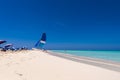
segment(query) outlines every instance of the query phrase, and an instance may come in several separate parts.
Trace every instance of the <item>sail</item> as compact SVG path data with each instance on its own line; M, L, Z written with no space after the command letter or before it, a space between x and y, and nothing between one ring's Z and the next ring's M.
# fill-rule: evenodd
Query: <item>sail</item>
M40 43L41 43L45 44L46 42L46 33L43 33L41 38Z
M43 33L41 38L35 45L35 47L39 48L43 48L43 47L46 43L46 33Z

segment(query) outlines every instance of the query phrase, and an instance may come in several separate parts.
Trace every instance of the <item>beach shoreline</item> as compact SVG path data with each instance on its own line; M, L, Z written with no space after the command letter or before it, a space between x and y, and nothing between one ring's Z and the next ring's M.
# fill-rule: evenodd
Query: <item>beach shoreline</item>
M102 64L93 65L97 63L94 63L94 64L88 61L91 61L91 59L84 58L86 59L80 61L79 62L78 57L74 57L72 55L71 56L50 52L44 52L40 50L28 50L26 51L10 52L5 52L5 54L0 52L1 56L0 57L0 80L120 80L120 72L116 70L111 69L109 68L108 70L108 66L106 68L99 66ZM111 64L113 65L117 65L119 68L119 64ZM88 63L84 61L87 60L88 62ZM115 69L115 66L112 66L112 68L114 67ZM83 59L82 56L81 59ZM75 60L74 58L75 58L77 59Z
M69 54L61 53L58 52L48 51L48 53L54 56L55 56L67 59L81 63L83 63L95 66L100 67L111 70L120 72L120 62L117 62L109 60L94 58L82 56L78 56Z

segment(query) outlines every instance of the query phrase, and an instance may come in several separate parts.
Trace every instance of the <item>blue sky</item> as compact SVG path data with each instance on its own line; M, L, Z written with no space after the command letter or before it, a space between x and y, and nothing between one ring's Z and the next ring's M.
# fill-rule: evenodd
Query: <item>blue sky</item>
M120 4L119 6L120 1L118 0L1 0L0 3L0 35L0 39L3 39L8 41L8 43L12 43L16 46L28 46L33 47L33 46L40 37L43 32L46 32L47 36L47 43L44 47L51 49L120 49Z

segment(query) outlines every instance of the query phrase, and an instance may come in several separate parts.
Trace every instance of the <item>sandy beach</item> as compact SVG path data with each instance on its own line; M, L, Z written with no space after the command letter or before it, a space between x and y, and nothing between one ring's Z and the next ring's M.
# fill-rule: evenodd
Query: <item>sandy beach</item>
M84 63L79 63L81 62L74 61L67 59L51 55L51 54L44 52L43 52L39 50L27 50L29 51L11 52L0 52L0 80L120 80L120 72L96 66Z

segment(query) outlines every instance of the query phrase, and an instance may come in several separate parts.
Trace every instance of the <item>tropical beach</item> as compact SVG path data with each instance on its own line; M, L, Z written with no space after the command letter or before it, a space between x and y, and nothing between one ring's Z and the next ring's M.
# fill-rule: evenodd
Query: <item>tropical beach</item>
M11 51L5 52L0 52L0 80L120 80L120 72L108 69L103 68L99 66L96 66L91 64L83 63L64 58L56 56L51 55L49 52L44 52L40 50L24 50L26 51L9 52Z
M1 0L0 3L0 80L120 80L120 4L120 0Z

